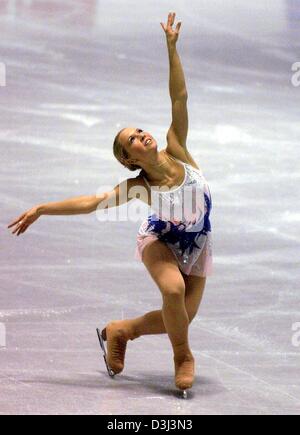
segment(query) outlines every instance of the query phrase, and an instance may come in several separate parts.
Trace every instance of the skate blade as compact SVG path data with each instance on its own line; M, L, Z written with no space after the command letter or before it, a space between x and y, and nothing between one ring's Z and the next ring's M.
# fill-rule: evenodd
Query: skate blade
M184 400L188 399L188 390L179 389L178 392L178 397L184 399Z
M109 366L107 362L107 354L105 346L104 341L101 334L99 329L97 327L97 333L101 349L102 349L103 354L103 358L105 362L106 368L109 376L112 378L116 375L115 374L111 368Z

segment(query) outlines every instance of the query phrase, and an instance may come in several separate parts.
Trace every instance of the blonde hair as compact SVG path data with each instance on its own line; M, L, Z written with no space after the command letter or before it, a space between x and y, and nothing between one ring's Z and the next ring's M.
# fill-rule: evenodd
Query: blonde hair
M131 171L135 171L139 169L143 169L140 166L132 164L127 163L127 159L129 158L129 155L120 142L120 136L124 129L123 129L116 135L113 146L113 151L114 155L119 162L125 167Z

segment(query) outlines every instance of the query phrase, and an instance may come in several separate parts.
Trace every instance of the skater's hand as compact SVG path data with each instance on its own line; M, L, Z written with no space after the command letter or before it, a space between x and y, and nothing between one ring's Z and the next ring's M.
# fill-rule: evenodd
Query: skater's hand
M176 13L169 13L168 17L168 21L166 25L162 22L160 23L166 35L167 39L167 43L172 45L176 45L179 35L182 22L178 22L174 31L173 26L175 21Z
M11 234L13 234L17 233L17 237L18 236L26 231L28 227L34 223L40 216L37 207L33 207L33 208L24 213L20 216L14 221L8 225L8 229L14 227L15 227Z

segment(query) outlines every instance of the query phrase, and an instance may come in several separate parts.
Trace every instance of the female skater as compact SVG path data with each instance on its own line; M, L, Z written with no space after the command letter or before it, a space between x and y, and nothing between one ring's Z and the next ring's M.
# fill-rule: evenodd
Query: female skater
M206 277L212 273L212 250L211 227L209 218L212 204L209 188L201 170L193 159L187 148L186 142L188 129L187 94L184 74L176 46L181 28L180 21L174 30L175 13L169 13L167 24L160 23L166 35L170 69L169 87L172 106L172 122L167 135L167 147L159 152L157 148L157 143L151 134L140 129L128 127L120 131L114 140L114 156L130 171L140 170L139 175L122 182L111 191L98 195L76 197L64 201L39 205L22 214L19 218L10 224L8 228L14 227L13 234L21 235L42 215L69 215L91 213L97 210L121 205L133 199L131 192L138 187L141 194L135 197L148 204L154 213L141 224L137 239L136 258L142 261L161 292L163 305L161 310L150 312L138 318L114 321L108 324L101 333L100 339L107 341L107 363L110 370L116 375L124 369L125 353L128 340L133 340L143 335L167 333L173 349L175 370L175 385L181 390L185 391L193 386L194 378L194 359L189 343L189 325L196 315L201 302L206 282Z

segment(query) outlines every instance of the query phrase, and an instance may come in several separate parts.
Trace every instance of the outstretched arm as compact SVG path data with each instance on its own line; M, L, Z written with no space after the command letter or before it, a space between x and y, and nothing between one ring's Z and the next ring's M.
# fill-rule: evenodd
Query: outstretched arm
M168 147L171 151L172 148L181 147L186 148L186 144L188 129L188 117L187 102L188 96L183 68L181 62L176 46L178 39L181 26L181 22L179 22L174 31L173 27L176 15L175 13L170 13L168 17L168 21L166 25L162 23L160 23L166 35L170 69L169 88L172 105L172 122L167 135Z
M89 213L91 205L97 202L101 202L103 198L102 197L98 198L94 196L82 196L63 200L65 201L54 202L42 204L35 206L28 210L8 225L8 229L13 228L12 234L16 234L18 236L23 233L35 222L43 215L76 215Z
M178 53L176 44L177 44L182 23L178 22L174 31L173 26L175 21L176 13L170 13L168 17L168 21L166 25L162 23L160 23L166 35L168 52L169 56L170 72L170 78L169 85L170 95L172 102L181 99L187 99L187 92L184 73L180 58Z
M12 234L17 233L18 236L23 233L36 221L43 215L73 215L88 214L100 209L105 209L119 206L128 202L135 197L135 191L130 189L138 184L138 178L136 177L124 181L116 186L113 190L96 195L74 197L63 201L37 205L24 213L11 223L8 226L9 229L14 227Z

